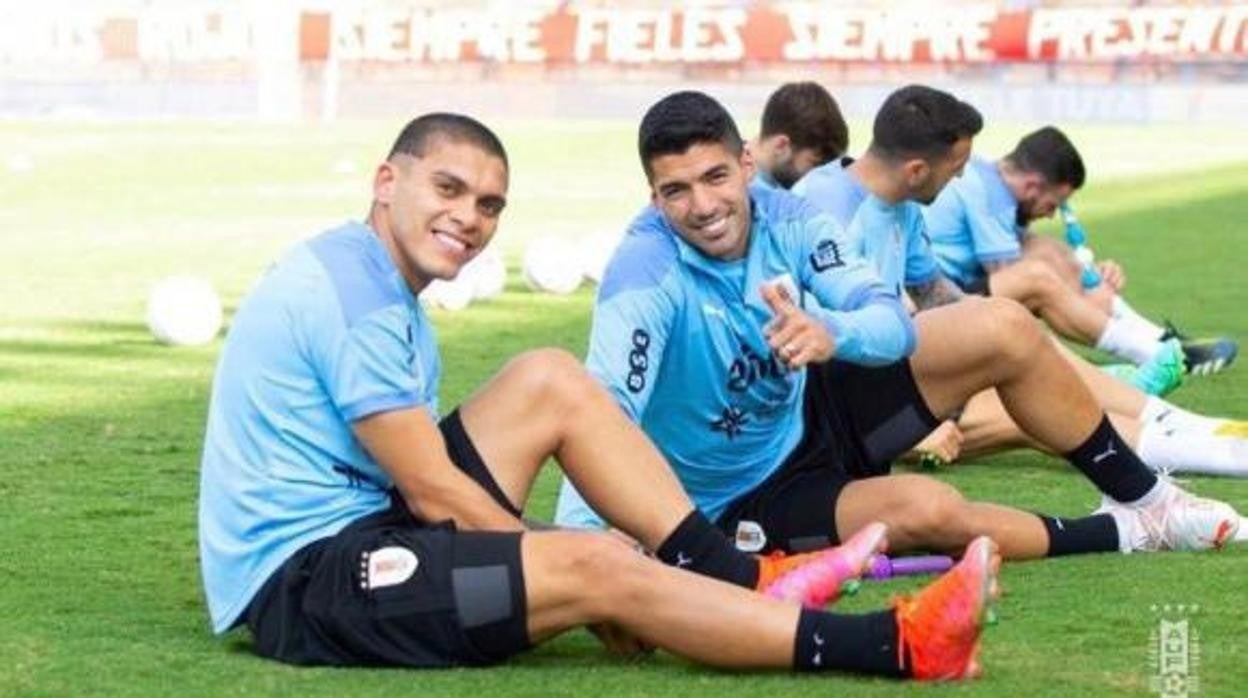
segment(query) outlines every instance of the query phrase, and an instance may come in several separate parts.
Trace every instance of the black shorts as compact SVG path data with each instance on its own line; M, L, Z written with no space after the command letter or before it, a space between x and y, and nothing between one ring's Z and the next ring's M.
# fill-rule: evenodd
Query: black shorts
M311 543L288 559L259 591L245 615L258 654L293 664L312 665L437 667L493 664L529 647L519 532L458 532L450 522L432 523L416 520L396 494L389 509L359 519L334 536ZM452 460L513 513L520 515L490 475L454 411L440 425Z
M976 279L961 287L964 293L982 296L991 296L990 283L990 277L986 275Z
M908 360L881 367L865 367L838 361L810 367L803 402L804 437L779 468L755 489L732 502L718 521L719 528L736 539L739 547L754 552L800 552L824 547L840 542L835 526L835 507L842 489L852 480L889 474L892 462L934 430L939 423L921 397Z

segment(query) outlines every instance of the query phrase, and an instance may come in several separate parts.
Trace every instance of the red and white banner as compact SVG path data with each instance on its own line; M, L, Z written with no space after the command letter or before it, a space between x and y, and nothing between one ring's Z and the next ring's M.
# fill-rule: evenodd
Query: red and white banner
M566 4L538 8L507 4L493 9L429 9L392 3L359 8L300 12L297 50L301 61L320 61L332 55L341 60L398 63L495 62L509 64L587 64L642 65L686 63L724 65L798 62L973 63L997 62L1234 61L1248 60L1248 4L1127 8L1106 7L1004 11L991 4L873 9L861 9L807 2L756 2L684 9L581 8ZM0 28L0 62L39 59L177 62L251 59L267 34L245 7L209 9L186 7L112 12L94 8L89 16L61 11Z

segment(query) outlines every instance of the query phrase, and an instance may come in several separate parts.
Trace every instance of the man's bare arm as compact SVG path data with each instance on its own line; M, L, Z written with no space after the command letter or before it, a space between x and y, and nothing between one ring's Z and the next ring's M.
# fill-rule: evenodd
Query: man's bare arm
M427 411L418 407L384 412L354 422L354 431L366 449L383 469L390 475L409 509L423 521L454 520L460 530L494 530L519 531L525 528L522 522L503 507L477 483L450 460L440 431Z
M929 282L907 287L907 291L912 300L919 311L954 303L964 298L965 294L952 282L942 275L938 275Z

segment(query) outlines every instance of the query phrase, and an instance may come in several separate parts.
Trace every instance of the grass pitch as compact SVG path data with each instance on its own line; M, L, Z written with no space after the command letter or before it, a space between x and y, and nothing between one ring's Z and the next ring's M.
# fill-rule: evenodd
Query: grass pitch
M231 310L269 261L288 243L365 212L372 166L399 123L280 128L237 125L0 123L0 237L0 695L327 695L358 694L485 695L878 695L933 690L879 679L712 672L663 655L635 664L605 657L587 634L575 631L498 669L438 671L293 669L254 658L243 632L216 639L209 633L199 582L195 530L198 455L218 342L202 349L172 349L154 344L144 326L144 301L151 282L170 273L191 272L213 279ZM1244 586L1248 548L1219 554L1107 555L1005 566L1001 624L985 634L985 679L956 689L964 693L1026 695L1137 695L1149 691L1151 640L1161 618L1187 618L1199 643L1199 687L1208 695L1238 695L1247 681ZM1075 200L1098 252L1127 264L1129 298L1152 317L1170 317L1194 333L1222 332L1248 342L1245 221L1248 217L1248 142L1243 133L1131 128L1071 129L1091 161L1092 184ZM444 353L443 405L455 405L514 353L549 344L583 353L592 299L589 289L564 299L533 295L514 280L522 240L537 234L576 235L619 228L646 200L628 123L503 125L513 164L512 200L497 241L513 265L513 282L502 298L455 315L435 313ZM1060 462L1021 452L957 466L943 475L969 495L1069 515L1087 513L1098 499L1080 477ZM1248 416L1248 368L1240 364L1225 374L1192 381L1173 396L1177 403L1208 413ZM1248 482L1192 478L1188 486L1248 511ZM841 607L865 611L916 583L871 584ZM528 513L550 517L557 478L549 468L539 481ZM1004 127L985 134L983 152L997 154L1024 130Z

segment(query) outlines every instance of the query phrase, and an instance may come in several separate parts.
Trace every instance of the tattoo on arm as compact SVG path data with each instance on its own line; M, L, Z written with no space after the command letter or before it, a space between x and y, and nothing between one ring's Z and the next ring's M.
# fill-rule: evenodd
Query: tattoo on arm
M939 275L927 283L907 287L907 291L919 311L953 303L962 299L965 295L958 287L945 277Z

